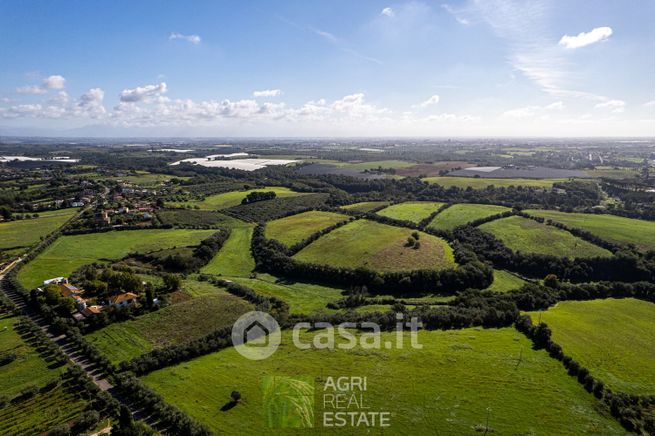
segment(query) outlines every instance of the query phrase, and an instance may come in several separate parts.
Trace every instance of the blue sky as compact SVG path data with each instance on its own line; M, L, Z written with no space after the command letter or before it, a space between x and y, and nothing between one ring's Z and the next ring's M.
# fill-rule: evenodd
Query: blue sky
M469 0L400 2L378 1L55 1L0 1L0 133L112 135L259 136L642 136L655 134L655 2L648 0L547 1L543 0Z

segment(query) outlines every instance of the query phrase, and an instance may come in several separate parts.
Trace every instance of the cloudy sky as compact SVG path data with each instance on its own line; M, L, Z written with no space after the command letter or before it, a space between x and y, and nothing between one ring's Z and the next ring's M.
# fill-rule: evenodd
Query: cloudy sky
M0 0L0 133L118 136L487 136L655 136L655 0L470 0L393 2L364 0L284 1L35 1Z

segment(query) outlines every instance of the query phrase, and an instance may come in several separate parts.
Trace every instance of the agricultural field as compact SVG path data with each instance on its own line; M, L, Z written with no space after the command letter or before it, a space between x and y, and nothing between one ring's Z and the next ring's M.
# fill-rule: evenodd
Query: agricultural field
M485 425L488 415L488 424L495 434L625 434L618 423L598 408L597 400L568 375L559 362L549 357L544 350L534 350L529 340L511 328L498 329L469 329L449 331L420 331L417 339L422 349L413 348L373 350L301 350L291 345L291 332L283 332L282 346L269 358L259 361L245 359L232 348L213 353L176 366L159 370L142 377L145 383L167 400L218 433L254 433L265 427L264 403L262 391L263 377L274 375L312 378L315 382L315 426L319 428L324 407L321 399L326 378L359 375L367 377L367 389L363 394L363 400L371 409L391 412L390 432L411 428L414 433L468 434ZM241 391L243 401L229 410L220 411L228 403L231 390ZM390 339L393 343L395 333L382 333L382 343ZM313 335L301 333L301 341L310 341ZM404 343L410 342L407 334Z
M414 232L409 229L386 225L366 220L357 220L339 228L321 237L316 241L304 248L293 257L297 260L305 262L352 268L363 267L379 271L401 271L417 269L439 269L455 267L455 263L452 249L445 241L434 236L420 232L420 249L405 246L408 238Z
M265 234L266 238L276 240L287 246L291 246L305 239L318 231L349 219L348 216L326 211L309 211L271 221L266 224Z
M149 188L155 187L169 181L174 178L187 181L188 177L180 176L175 176L164 174L150 173L146 171L137 171L133 174L122 176L110 177L107 179L112 180L121 181L131 183L142 187Z
M227 279L251 288L260 294L279 298L289 304L289 310L291 314L308 314L318 312L332 313L336 310L326 308L327 303L343 298L344 291L341 289L320 285L298 282L289 281L277 278L268 274L257 274L257 278L235 277L224 277Z
M38 218L34 218L5 222L0 222L0 251L11 249L23 249L39 242L41 238L56 230L68 221L79 210L73 208L50 211L40 212Z
M493 275L493 281L491 285L484 290L486 290L501 293L512 291L512 290L521 288L526 282L526 281L514 274L507 271L501 270L494 270Z
M228 239L219 252L210 262L201 269L202 273L217 275L236 276L247 277L255 267L255 262L251 254L250 245L253 232L253 227L249 225L233 228Z
M208 196L203 200L184 202L186 203L172 203L168 206L177 207L185 207L189 206L203 210L217 210L226 209L235 206L240 205L242 200L249 194L253 192L275 192L278 199L279 198L307 195L304 193L296 192L284 187L263 187L259 188L241 191L232 191Z
M196 245L202 240L212 235L216 230L194 230L178 229L170 230L155 229L151 230L134 230L64 236L60 237L33 260L26 264L19 272L18 276L19 280L26 288L31 289L40 285L45 279L61 276L67 276L80 266L94 262L120 259L132 252L148 252L170 248Z
M526 210L525 212L531 215L541 217L564 224L568 226L585 230L594 234L599 237L608 241L620 244L633 244L642 251L655 250L655 222L622 217L606 214L567 213L549 210Z
M130 359L153 349L182 343L197 339L222 327L232 325L240 315L253 309L252 305L241 299L217 288L213 294L187 300L141 316L133 320L112 324L86 336L87 340L94 345L114 363Z
M382 161L358 162L335 162L331 164L340 167L345 167L351 169L360 171L371 170L375 170L379 168L387 169L391 168L396 169L412 167L416 163L400 160L380 160Z
M630 298L583 301L563 301L546 311L529 313L535 323L541 320L551 328L553 341L562 346L564 352L589 370L592 375L601 379L612 390L640 395L655 395L655 308L655 304Z
M417 224L424 219L428 218L431 214L435 212L445 203L421 201L422 202L407 202L391 205L375 213L378 215L402 221L409 221Z
M496 205L476 204L455 204L440 212L427 227L440 230L451 230L458 226L480 219L512 210L510 208Z
M163 224L169 224L174 226L187 227L231 227L242 223L237 219L215 211L188 209L170 209L157 211L157 216Z
M388 204L388 202L382 201L368 201L366 202L361 202L343 206L340 207L343 209L361 213L365 213Z
M533 253L572 258L578 258L602 256L611 256L611 252L574 236L568 232L530 219L517 216L512 216L507 218L492 221L479 226L481 230L491 233L512 250L527 253Z
M46 361L32 345L26 343L13 326L18 321L18 317L3 314L0 318L0 356L6 353L12 353L16 354L16 359L7 364L0 366L0 394L11 397L17 394L23 389L31 385L42 387L50 380L60 375L66 367L49 368L51 363Z
M568 179L542 179L502 178L485 178L446 176L437 176L421 179L426 182L437 184L447 187L458 187L464 189L468 187L475 189L483 189L489 186L503 187L516 186L522 186L544 188L551 188L553 183L565 181Z

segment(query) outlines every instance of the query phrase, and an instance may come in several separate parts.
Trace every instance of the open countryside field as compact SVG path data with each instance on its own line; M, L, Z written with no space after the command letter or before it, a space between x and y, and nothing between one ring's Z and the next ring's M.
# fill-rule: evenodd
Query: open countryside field
M388 204L388 202L382 201L368 201L366 202L361 202L343 206L340 207L343 209L350 210L356 212L364 213Z
M512 216L483 224L479 228L492 234L503 242L506 246L515 251L550 255L559 257L578 258L602 256L611 256L611 252L574 236L568 232L533 220L517 216Z
M447 187L452 186L462 188L470 187L474 189L482 189L492 185L497 187L520 186L551 188L554 183L568 180L566 179L528 179L516 178L512 179L490 178L483 178L447 176L437 176L435 177L429 177L422 179L425 182L437 184Z
M480 219L512 210L510 208L496 205L476 204L456 204L449 207L438 214L428 226L428 228L443 230L451 230L458 226Z
M10 363L0 366L0 395L12 397L28 386L33 385L40 387L44 386L49 380L56 377L65 370L65 366L50 369L49 365L31 345L25 342L14 328L19 317L5 315L0 317L0 355L7 353L15 353L17 357Z
M610 299L586 301L564 301L542 313L530 312L535 323L540 319L552 329L552 340L562 346L565 353L579 362L590 371L592 375L604 381L608 387L616 391L642 395L655 395L655 308L655 304L639 300L629 299Z
M491 285L487 288L485 290L502 293L521 288L526 282L526 281L516 275L504 270L494 270L493 277L493 281Z
M366 220L358 220L339 228L323 236L296 254L294 258L300 261L321 264L328 264L333 266L354 268L363 267L380 271L401 271L419 269L440 269L454 267L455 263L451 247L443 240L434 236L419 232L421 245L419 249L404 246L413 230L386 225Z
M410 167L416 164L411 162L400 160L380 160L382 161L358 162L332 162L335 166L342 167L346 167L352 169L361 171L368 170L374 170L380 168L386 169L391 168L396 169Z
M47 235L60 227L74 215L79 210L74 208L51 211L40 212L38 218L33 218L7 222L0 222L0 250L28 247L38 242L40 238Z
M650 250L655 250L655 222L621 217L607 214L598 214L568 213L549 210L526 210L525 212L531 215L553 220L571 227L579 228L588 231L605 240L617 243L628 243L633 244L641 250L645 251Z
M262 388L263 377L269 375L303 376L315 379L316 398L315 429L321 426L323 387L327 376L367 376L367 389L362 399L371 409L391 412L389 433L401 433L409 427L417 434L474 434L476 426L484 426L488 412L490 426L496 434L625 434L617 422L600 412L594 397L588 393L553 359L543 350L533 350L530 341L511 328L483 330L479 329L419 332L418 340L423 349L357 350L299 350L291 344L291 332L283 332L282 346L269 358L259 361L246 359L230 348L175 366L156 371L144 377L144 381L171 403L208 426L215 432L236 434L253 433L265 427ZM228 402L231 390L241 391L243 401L228 411L219 411ZM382 343L393 338L394 333L382 333ZM306 342L313 336L303 332L301 339ZM409 344L409 335L405 336L405 343Z
M206 265L201 270L202 273L218 275L237 276L249 276L250 272L255 268L255 263L250 251L250 244L254 228L250 225L233 228L229 237L217 255Z
M157 215L163 224L170 224L176 226L184 226L230 227L243 225L243 222L230 216L214 211L206 210L184 209L170 209L168 210L161 210L157 211Z
M20 281L26 288L31 289L41 284L45 279L61 276L67 276L80 266L98 261L119 259L132 252L148 252L168 248L197 245L201 240L206 238L213 234L216 230L191 230L181 229L167 230L155 229L153 230L135 230L65 236L60 237L33 260L24 266L19 272L18 277Z
M172 207L187 207L185 206L197 207L202 210L217 210L226 209L241 204L241 201L249 194L253 192L275 192L278 197L291 197L295 196L306 195L305 193L296 192L284 187L264 187L241 191L233 191L207 196L204 200L198 201L191 201L183 203L172 203Z
M87 340L93 344L114 363L130 359L153 349L182 343L197 339L222 327L232 325L240 315L253 309L252 305L241 299L217 288L213 295L208 295L184 301L141 316L133 320L112 324L86 336Z
M444 203L436 202L422 202L406 202L393 205L376 212L379 215L398 220L406 221L410 221L417 224L422 220L428 217L444 205Z
M348 216L332 212L322 211L309 211L271 221L266 224L265 235L267 239L274 239L288 246L302 241L316 232L335 224L348 220Z

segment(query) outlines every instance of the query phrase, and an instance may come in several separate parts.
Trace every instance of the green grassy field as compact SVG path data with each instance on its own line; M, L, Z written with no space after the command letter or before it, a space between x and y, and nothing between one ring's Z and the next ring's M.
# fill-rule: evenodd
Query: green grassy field
M451 230L458 226L480 219L508 211L512 209L503 206L479 204L455 204L440 212L427 227L442 230Z
M135 175L131 175L119 177L109 177L108 180L118 180L135 184L144 187L152 187L160 185L174 178L185 180L189 179L189 177L181 176L175 176L164 174L150 173L146 171L137 171Z
M414 223L418 223L422 220L428 217L434 212L438 210L445 203L435 202L405 202L403 203L395 204L376 212L379 215L403 221L410 221Z
M17 358L13 361L0 367L0 395L13 396L29 385L34 385L41 387L53 378L57 377L66 367L50 368L48 364L31 345L26 343L14 329L14 325L19 319L14 316L5 315L0 317L0 355L7 353L15 353Z
M86 336L87 340L94 345L114 363L130 359L153 349L182 343L197 339L222 327L232 325L240 315L253 309L252 305L239 298L217 288L213 295L207 295L187 300L141 316L133 320L112 324Z
M488 417L493 434L625 434L617 422L600 411L597 400L568 375L559 362L550 358L544 350L534 351L529 340L511 328L484 330L474 329L420 332L418 340L423 349L411 349L406 335L404 349L362 350L301 350L292 345L290 332L284 332L282 346L269 358L259 361L247 360L231 348L151 373L143 378L145 383L162 395L166 401L180 408L218 433L241 434L258 432L265 427L262 386L264 376L304 376L315 380L315 432L327 433L329 429L322 428L323 390L327 377L354 376L367 377L367 390L362 393L364 403L373 411L391 412L390 426L384 434L475 434L475 427L484 425ZM228 403L231 390L241 391L243 401L228 411L219 410ZM382 333L382 343L395 340L395 333ZM381 433L380 429L360 428L358 433ZM313 337L304 332L300 337L305 343ZM346 427L348 434L356 433L355 428Z
M579 362L590 371L592 375L604 381L608 387L614 390L633 394L646 395L655 395L655 308L655 304L635 299L607 299L578 302L574 301L563 301L546 311L539 313L530 313L535 323L540 319L552 329L552 340L562 346L565 353Z
M183 226L200 226L223 227L232 227L244 224L240 220L224 214L214 211L206 210L184 209L157 210L157 215L163 224L167 224Z
M29 399L18 403L11 403L0 409L0 435L35 435L44 434L54 426L74 420L87 407L87 403L68 388L64 388L60 385L51 391L40 393Z
M333 162L333 164L339 167L343 167L362 171L367 170L372 170L380 168L378 167L385 168L394 168L394 169L411 167L417 163L398 160L380 160L382 161L358 162Z
M38 242L41 237L45 236L60 227L74 215L79 210L72 208L53 211L41 212L38 218L0 223L0 251L7 249L28 247Z
M156 230L136 230L65 236L60 237L38 256L19 271L18 277L20 281L26 288L31 289L42 284L43 280L54 277L67 276L80 266L98 261L119 259L132 252L147 252L179 246L197 245L201 240L206 238L213 234L216 230L188 230L184 229L166 230L154 229Z
M493 277L494 278L493 283L485 290L502 293L517 289L524 285L526 281L515 275L509 272L502 270L494 270Z
M382 206L389 203L385 201L368 201L366 202L361 202L343 206L340 207L343 209L350 210L356 212L364 213Z
M196 206L202 210L215 210L226 209L241 204L241 202L250 192L268 192L272 191L275 192L278 198L283 197L291 197L295 196L306 195L305 193L296 192L284 187L263 187L244 191L233 191L207 196L203 201L193 201L182 203L172 203L172 207L184 207L189 206L196 207Z
M302 313L307 314L317 312L332 313L336 311L325 307L330 302L343 298L343 290L320 285L286 281L267 274L258 274L256 279L241 277L225 277L228 279L248 287L263 295L275 296L289 304L289 309L291 314Z
M526 213L559 222L568 226L582 229L590 232L603 239L617 243L629 243L633 244L643 251L655 249L655 222L628 218L605 214L568 213L548 210L525 210Z
M386 225L366 220L358 220L339 228L323 236L296 254L295 259L306 262L353 268L364 267L380 271L401 271L419 269L434 269L449 268L455 266L453 252L449 245L442 239L420 232L420 250L404 246L413 230Z
M274 239L288 246L302 241L316 232L335 224L348 220L348 216L332 212L322 211L310 211L271 221L266 224L265 235L267 239Z
M548 225L539 223L533 220L517 216L512 216L483 224L479 228L492 234L502 241L505 245L515 251L550 255L561 257L578 258L600 256L612 256L609 251L574 236L568 232Z
M471 187L474 189L482 189L492 185L497 187L522 186L550 188L556 182L566 181L568 179L528 179L516 178L512 179L488 178L482 178L447 176L436 176L422 179L423 181L449 187L453 186L463 188Z
M250 243L254 228L250 225L232 228L230 236L216 256L206 265L201 270L202 273L218 275L235 276L248 276L255 266L255 262L250 251Z

